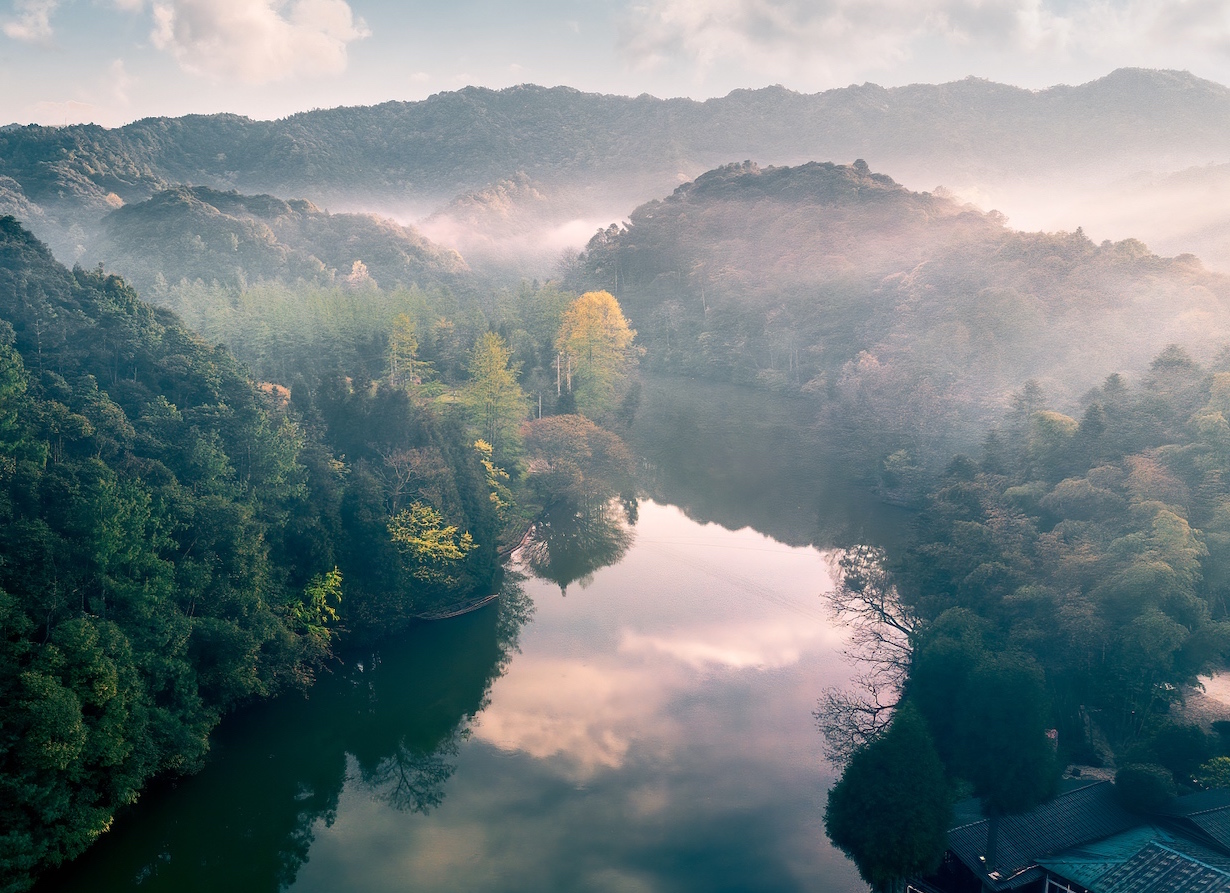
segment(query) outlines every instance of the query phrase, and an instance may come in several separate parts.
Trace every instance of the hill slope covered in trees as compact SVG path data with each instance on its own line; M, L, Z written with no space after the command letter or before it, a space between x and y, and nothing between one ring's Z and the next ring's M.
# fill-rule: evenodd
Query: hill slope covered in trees
M1208 357L1230 338L1224 315L1230 304L1230 280L1205 270L1195 257L1159 258L1136 240L1096 245L1081 233L1021 233L1008 228L1000 214L982 212L941 193L916 193L858 162L851 166L812 164L791 168L762 168L750 163L719 168L634 211L627 226L614 226L594 236L572 275L580 285L614 289L641 335L653 368L813 395L850 415L863 435L877 431L884 454L903 448L916 460L941 458L1002 412L1027 380L1036 379L1064 406L1111 372L1141 370L1168 342Z
M201 187L176 187L160 192L146 201L122 207L102 218L101 237L86 249L85 255L127 278L144 292L153 285L199 280L235 285L263 280L328 284L349 278L359 288L373 281L387 286L462 282L467 267L455 252L434 245L415 230L368 214L329 214L302 200L283 201L268 195L248 196Z
M119 277L64 268L11 217L0 218L0 556L0 887L22 890L38 872L82 851L154 775L192 770L204 757L209 733L226 710L309 680L330 651L338 625L372 633L399 627L434 603L489 586L496 568L496 521L481 460L459 425L411 402L406 393L333 376L293 401L276 388L258 388L225 349L210 346L183 328L173 314L144 304ZM391 536L399 501L389 490L382 457L394 449L418 451L423 495L412 507L424 535L463 529L471 545L463 560L445 561L403 547Z
M72 225L86 226L122 203L141 202L178 183L300 197L335 208L376 210L406 219L420 216L458 196L526 175L548 194L553 220L566 208L588 209L574 217L613 216L715 166L745 158L776 165L862 157L917 187L994 188L1009 182L1073 186L1112 182L1142 170L1162 173L1230 160L1230 89L1182 72L1124 69L1087 84L1032 91L970 78L946 84L884 88L868 83L806 96L775 86L703 101L596 95L562 87L524 85L497 91L471 87L417 101L303 112L278 121L255 121L230 114L146 119L112 130L90 125L0 129L0 212L16 214L49 240L64 259L75 262Z

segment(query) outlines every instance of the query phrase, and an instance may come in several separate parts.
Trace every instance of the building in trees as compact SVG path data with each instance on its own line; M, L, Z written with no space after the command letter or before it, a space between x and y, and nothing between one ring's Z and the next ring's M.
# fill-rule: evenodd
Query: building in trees
M941 868L932 875L911 879L906 890L921 893L1171 893L1175 890L1205 893L1230 890L1230 789L1212 790L1186 796L1144 813L1127 810L1115 784L1105 781L1072 781L1073 787L1052 800L1025 813L1002 817L996 834L992 834L992 822L980 812L977 800L958 805L956 825L950 830Z

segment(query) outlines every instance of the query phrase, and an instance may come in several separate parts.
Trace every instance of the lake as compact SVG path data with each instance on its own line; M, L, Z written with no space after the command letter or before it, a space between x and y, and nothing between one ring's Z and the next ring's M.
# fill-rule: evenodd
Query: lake
M149 791L89 853L42 884L42 890L395 891L865 891L852 864L825 839L822 820L826 791L834 780L812 713L824 688L846 683L855 670L842 656L844 632L830 621L823 594L832 587L832 532L861 529L881 511L864 499L838 498L796 465L793 487L768 466L715 459L740 452L722 437L765 439L773 423L763 400L754 396L739 434L719 435L693 416L672 415L665 395L649 393L655 433L636 443L642 456L688 455L686 471L646 459L646 498L627 506L615 501L584 517L549 517L512 563L499 601L469 615L419 626L375 651L350 654L309 691L253 707L223 723L202 773ZM780 541L740 522L766 528L778 518ZM812 455L784 440L775 450Z

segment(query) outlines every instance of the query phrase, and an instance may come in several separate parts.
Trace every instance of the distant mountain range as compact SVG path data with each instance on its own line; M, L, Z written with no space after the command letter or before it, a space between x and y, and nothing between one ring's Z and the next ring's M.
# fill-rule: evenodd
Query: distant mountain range
M527 177L550 206L540 210L551 226L582 217L616 219L638 204L723 163L750 159L766 165L861 159L919 189L944 184L966 195L1007 182L1110 182L1140 171L1170 173L1194 166L1230 162L1230 89L1182 72L1123 69L1088 84L1032 91L976 79L887 89L869 84L805 95L778 87L739 91L708 101L596 95L561 87L468 88L419 101L306 112L276 121L256 121L232 115L145 119L111 131L96 126L0 128L0 210L22 217L64 254L77 244L66 234L73 224L86 227L120 204L144 201L165 188L185 184L302 198L333 209L371 210L415 220L461 196Z

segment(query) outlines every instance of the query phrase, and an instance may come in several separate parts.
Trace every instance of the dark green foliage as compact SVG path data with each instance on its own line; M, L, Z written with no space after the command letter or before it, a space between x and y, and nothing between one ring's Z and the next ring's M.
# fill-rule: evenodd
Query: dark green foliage
M1079 751L1088 721L1097 722L1116 749L1146 747L1145 761L1167 766L1184 785L1214 750L1202 731L1162 723L1167 709L1199 675L1222 666L1230 652L1230 625L1226 613L1230 574L1226 512L1230 502L1226 415L1230 410L1230 377L1206 371L1173 347L1160 354L1139 387L1130 390L1116 375L1087 395L1082 422L1044 409L1038 396L1022 393L1017 411L988 442L988 452L978 468L965 463L938 483L921 515L914 544L894 560L894 573L904 595L932 624L918 646L911 679L927 717L941 714L926 708L930 683L935 647L955 656L970 641L991 652L1026 652L1044 675L1056 725L1078 738L1070 747ZM954 603L969 612L960 637L947 633Z
M480 452L472 446L459 413L440 417L401 390L380 384L362 388L337 376L321 385L313 401L303 409L320 420L322 433L336 454L346 456L346 470L337 495L341 530L338 539L339 560L348 584L345 608L353 623L367 631L385 633L405 626L409 621L489 585L497 569L498 518L490 498ZM477 545L447 583L412 579L389 535L388 520L418 499L443 515L444 521L470 533Z
M1142 813L1154 813L1176 796L1176 788L1170 772L1164 767L1151 764L1133 764L1122 767L1115 775L1115 791L1120 801L1127 809Z
M1052 725L1049 698L1042 670L1030 656L1005 648L988 624L969 609L951 609L928 626L915 648L906 693L925 719L949 773L969 781L989 812L1020 813L1051 797L1061 768L1045 732Z
M855 753L838 783L829 791L825 819L825 830L833 842L853 859L863 878L877 890L891 890L902 879L937 869L945 848L946 832L951 820L951 802L942 764L921 717L907 701L897 711L889 730Z
M976 794L981 796L988 811L1007 814L1023 812L1053 796L1061 768L1044 731L1050 726L1050 711L1042 672L1030 658L1012 652L983 656L970 674L962 693L959 713L951 717L959 743L958 773L972 782Z
M1170 771L1175 783L1189 787L1196 783L1192 780L1199 774L1201 766L1217 754L1216 739L1205 732L1199 725L1169 721L1155 729L1149 737L1131 746L1124 754L1128 762L1160 765Z
M1216 737L1217 754L1221 756L1230 756L1230 720L1217 720L1212 723L1213 732Z
M1118 758L1120 795L1137 810L1152 810L1177 790L1219 777L1208 762L1225 744L1199 727L1167 721L1169 709L1202 674L1222 669L1230 655L1230 423L1230 373L1205 371L1180 349L1168 348L1159 355L1138 387L1130 389L1118 375L1086 394L1082 421L1046 409L1040 391L1032 382L1019 393L1004 425L989 436L981 463L958 457L938 479L919 516L912 545L889 558L889 569L903 603L918 616L903 694L925 720L948 774L969 782L991 817L1025 810L1052 795L1059 768L1070 759ZM1094 740L1107 741L1114 753L1099 755ZM1051 727L1060 731L1057 749L1046 735Z
M434 451L424 490L438 492L440 508L482 543L465 565L461 591L486 590L495 571L496 524L480 459L461 426L417 407L401 392L337 382L318 403L305 393L302 417L276 390L258 390L230 355L185 331L172 314L145 305L119 278L61 267L12 218L0 218L0 694L0 887L21 890L40 871L79 854L154 775L198 768L219 717L242 703L309 681L329 652L340 581L345 624L370 631L403 624L441 598L390 562L386 520L400 497L385 473L394 448Z

